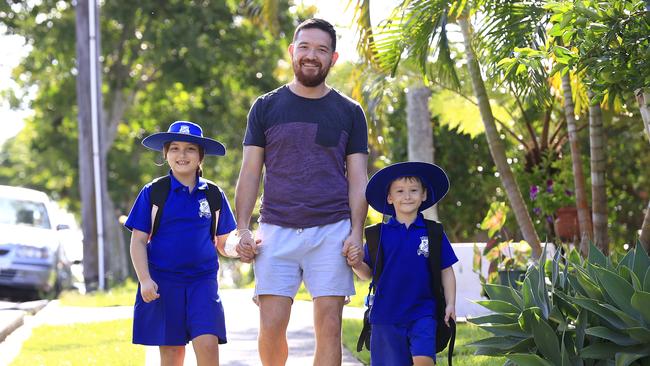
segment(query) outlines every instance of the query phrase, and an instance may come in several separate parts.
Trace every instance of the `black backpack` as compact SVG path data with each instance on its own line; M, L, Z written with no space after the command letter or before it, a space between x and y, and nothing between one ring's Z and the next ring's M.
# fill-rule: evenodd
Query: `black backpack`
M437 307L436 312L437 327L436 332L436 353L443 351L449 344L448 359L448 365L451 366L455 340L456 326L454 320L450 318L449 327L444 322L446 303L441 278L441 260L443 229L442 225L434 221L425 219L429 241L429 265L432 277L432 285ZM375 224L365 228L365 235L371 261L377 258L377 262L374 266L374 273L369 288L368 297L372 297L372 291L376 292L376 286L383 269L383 253L379 250L380 236L380 228L382 224ZM369 317L371 309L371 304L367 304L367 308L364 314L364 321L363 328L359 337L357 345L357 352L361 351L364 345L370 351L370 335L371 325L369 321Z
M150 199L152 206L152 211L154 205L158 207L155 217L152 224L152 230L149 237L151 237L156 233L160 224L163 209L171 188L171 177L168 175L154 180L150 188ZM207 181L208 188L206 192L206 196L211 212L214 216L212 221L210 230L211 234L211 238L214 238L216 231L217 213L222 207L222 196L219 187L210 181Z

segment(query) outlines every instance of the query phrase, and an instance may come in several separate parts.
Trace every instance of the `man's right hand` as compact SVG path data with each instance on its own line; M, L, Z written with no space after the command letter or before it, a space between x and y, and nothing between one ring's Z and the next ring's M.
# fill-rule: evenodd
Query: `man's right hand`
M240 260L245 263L251 263L254 259L258 252L258 246L262 240L254 240L251 230L242 230L240 233L240 238L239 242L236 247L236 250L240 257Z

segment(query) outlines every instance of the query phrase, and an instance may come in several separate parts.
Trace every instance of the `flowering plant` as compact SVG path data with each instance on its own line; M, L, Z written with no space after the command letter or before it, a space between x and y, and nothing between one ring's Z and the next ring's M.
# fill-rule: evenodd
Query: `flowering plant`
M530 186L529 192L529 196L533 206L532 210L535 215L548 218L552 218L558 208L562 207L575 205L574 192L562 184L555 182L551 179L547 179L544 186L534 184Z

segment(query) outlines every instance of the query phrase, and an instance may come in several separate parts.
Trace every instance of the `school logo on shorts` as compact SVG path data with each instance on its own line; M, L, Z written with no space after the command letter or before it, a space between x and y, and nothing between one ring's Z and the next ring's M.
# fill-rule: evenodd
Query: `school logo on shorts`
M206 218L210 218L211 216L210 208L207 199L204 198L199 201L199 217L203 218L204 217Z
M430 257L429 256L429 243L428 238L427 236L423 236L419 239L421 239L421 243L419 245L417 253L418 255L422 255L426 258Z

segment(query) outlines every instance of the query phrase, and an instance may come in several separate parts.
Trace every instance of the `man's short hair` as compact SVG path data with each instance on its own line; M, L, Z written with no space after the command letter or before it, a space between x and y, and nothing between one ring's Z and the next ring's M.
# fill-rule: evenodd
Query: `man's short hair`
M293 42L295 42L299 32L304 29L319 29L329 34L331 39L332 52L336 51L336 32L332 24L322 19L316 18L312 18L304 21L296 27L293 38Z

